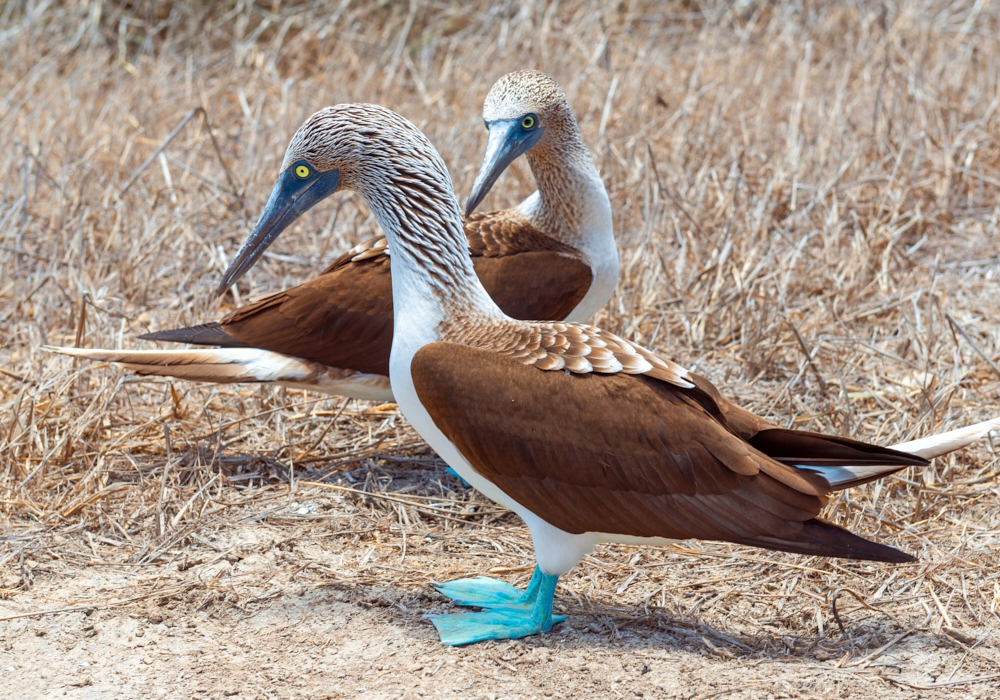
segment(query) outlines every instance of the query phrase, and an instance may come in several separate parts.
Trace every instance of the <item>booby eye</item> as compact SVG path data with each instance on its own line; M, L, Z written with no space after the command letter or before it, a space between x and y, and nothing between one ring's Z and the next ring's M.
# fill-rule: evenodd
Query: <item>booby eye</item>
M306 164L300 164L295 167L295 174L301 179L306 179L311 174L311 170Z
M528 115L523 118L521 122L522 128L529 130L535 127L537 122L536 118L532 115Z

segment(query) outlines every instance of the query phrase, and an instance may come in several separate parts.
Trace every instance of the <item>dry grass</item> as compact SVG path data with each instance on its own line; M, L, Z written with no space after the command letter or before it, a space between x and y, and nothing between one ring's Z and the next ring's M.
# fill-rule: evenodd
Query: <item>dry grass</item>
M525 580L533 559L522 523L456 484L393 407L375 407L266 387L215 387L141 380L39 351L43 343L131 347L138 332L213 318L242 299L213 301L212 287L265 201L287 140L304 118L325 104L363 100L388 105L422 126L450 165L460 194L468 191L484 145L478 109L492 81L508 70L535 66L558 78L569 95L612 197L623 264L622 285L598 322L706 374L745 405L782 423L889 443L995 416L1000 392L998 274L1000 10L969 3L741 3L501 4L252 4L69 3L65 6L0 2L0 585L5 621L63 608L141 609L148 599L223 619L266 608L289 585L338 586L358 605L392 605L389 624L423 626L414 610L443 609L427 582L491 568ZM993 695L1000 671L997 458L991 443L879 484L853 490L831 504L830 518L919 555L920 564L885 568L699 543L668 550L604 547L563 580L557 599L586 647L679 649L751 682L720 689L735 698L775 692L823 695L841 686L885 696L930 686L943 693ZM352 242L373 235L376 225L359 199L340 195L305 218L240 286L241 299L299 282ZM517 163L486 206L509 206L533 189L526 164ZM217 565L279 550L266 573ZM144 172L139 168L196 107L202 107ZM712 679L690 671L692 694L714 692ZM73 587L89 575L101 584Z

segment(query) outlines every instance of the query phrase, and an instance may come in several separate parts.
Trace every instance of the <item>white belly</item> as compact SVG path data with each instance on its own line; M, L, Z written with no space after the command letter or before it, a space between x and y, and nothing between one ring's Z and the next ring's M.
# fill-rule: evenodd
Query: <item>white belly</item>
M334 369L329 372L320 374L307 381L280 380L276 383L292 388L308 390L342 397L363 400L387 402L394 401L389 378L383 375L355 372L347 374Z

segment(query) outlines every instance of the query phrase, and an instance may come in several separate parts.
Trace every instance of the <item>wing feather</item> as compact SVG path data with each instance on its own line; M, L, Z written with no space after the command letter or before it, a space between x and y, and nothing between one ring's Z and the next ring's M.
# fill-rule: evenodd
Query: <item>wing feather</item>
M148 335L147 339L265 349L341 369L387 376L393 326L390 259L384 235L360 243L337 258L321 275L300 285L269 296L229 313L220 323L163 331ZM560 319L566 317L585 296L592 282L591 269L578 252L533 228L518 212L504 211L472 216L465 227L476 270L488 292L506 314L518 319ZM545 365L558 370L564 362L550 359ZM545 354L535 348L539 360Z
M415 354L410 369L418 396L436 424L478 471L519 503L557 527L571 533L602 532L628 536L713 539L836 556L858 556L877 551L888 558L892 548L874 549L844 544L861 539L851 535L813 539L814 521L830 488L820 476L799 474L797 468L774 460L727 427L722 409L709 410L710 400L698 387L685 388L644 375L549 372L489 349L439 341L426 346Z

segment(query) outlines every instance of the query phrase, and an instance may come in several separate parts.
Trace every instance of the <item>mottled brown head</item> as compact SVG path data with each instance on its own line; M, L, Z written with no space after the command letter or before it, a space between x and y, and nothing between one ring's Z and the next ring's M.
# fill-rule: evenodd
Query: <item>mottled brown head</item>
M281 170L263 214L228 269L220 286L220 294L243 275L285 228L312 206L339 189L353 190L362 195L386 232L408 230L435 234L442 237L458 237L464 245L461 220L448 171L440 156L422 132L401 116L379 105L365 104L343 104L323 109L311 116L298 130L288 146ZM416 225L412 220L422 215L429 220Z
M423 133L407 120L391 110L375 104L341 104L320 110L307 119L294 135L287 149L281 168L282 174L293 171L300 164L320 174L336 170L340 172L339 188L362 192L369 185L387 178L394 179L396 174L411 174L428 171L450 181L448 170L436 150Z
M466 216L470 215L486 195L501 173L518 157L529 152L574 152L582 148L585 152L576 122L565 94L556 82L542 72L527 70L507 74L498 80L487 95L482 113L489 133L486 155L466 206Z
M483 117L487 123L503 120L520 120L529 115L536 116L543 125L553 118L562 118L564 112L569 110L567 97L558 84L545 74L534 70L525 70L510 73L500 78L491 89L484 102Z

